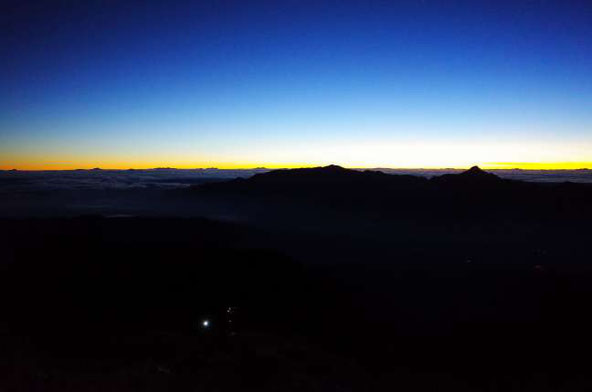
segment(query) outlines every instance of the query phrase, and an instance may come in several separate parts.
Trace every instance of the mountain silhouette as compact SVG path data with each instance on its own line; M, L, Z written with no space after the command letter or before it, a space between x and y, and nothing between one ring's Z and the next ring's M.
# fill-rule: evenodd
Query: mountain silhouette
M387 174L376 170L354 170L335 165L321 167L274 170L247 178L192 186L183 191L183 195L192 195L222 202L229 201L235 202L246 201L261 205L282 204L282 212L294 211L297 205L306 206L305 211L324 211L328 208L337 209L343 213L358 215L369 212L392 218L404 216L445 216L449 218L456 216L501 216L564 214L592 214L592 187L585 184L571 184L567 186L559 184L545 184L503 179L476 166L457 174L446 174L428 179L420 176Z
M351 195L370 194L376 192L387 192L397 190L414 190L427 185L428 180L424 178L410 175L391 175L378 171L367 170L363 171L344 168L335 164L323 167L292 169L281 169L255 175L247 179L239 179L223 182L206 184L192 189L205 193L232 193L246 195L263 195L273 197L283 196L287 197L306 196L312 197L327 194L342 198L346 198Z
M319 180L332 182L339 181L349 181L363 179L369 179L384 178L385 174L378 171L362 171L347 169L337 165L329 165L329 166L309 168L289 169L282 169L254 175L250 180L253 182L265 183L291 181L315 182Z
M447 174L435 177L429 180L420 176L387 174L376 170L361 170L347 169L337 165L330 165L322 167L291 169L281 169L258 174L246 179L238 179L212 184L207 184L195 189L204 190L210 192L221 192L258 193L288 191L300 194L304 193L337 192L347 192L342 196L346 197L349 194L362 192L367 194L389 191L417 191L421 189L425 191L434 186L472 186L479 187L485 184L499 185L510 181L499 178L494 174L486 172L475 166L459 174Z
M473 166L468 170L459 174L458 175L459 178L467 178L483 180L483 179L492 180L500 180L500 178L494 174L490 173L487 172L481 169L477 166Z
M440 184L477 185L481 186L486 185L497 185L509 182L509 180L504 180L494 174L485 171L476 166L474 166L469 169L458 174L447 174L440 176L434 177L432 181Z

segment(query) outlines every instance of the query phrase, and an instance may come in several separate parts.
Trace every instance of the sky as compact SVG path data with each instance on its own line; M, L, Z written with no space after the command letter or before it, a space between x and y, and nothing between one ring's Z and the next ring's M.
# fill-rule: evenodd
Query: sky
M218 168L290 167L338 164L348 167L437 168L480 166L494 168L592 168L592 3L588 0L492 0L310 1L306 0L96 1L13 1L2 7L0 27L0 169L145 168L155 167Z

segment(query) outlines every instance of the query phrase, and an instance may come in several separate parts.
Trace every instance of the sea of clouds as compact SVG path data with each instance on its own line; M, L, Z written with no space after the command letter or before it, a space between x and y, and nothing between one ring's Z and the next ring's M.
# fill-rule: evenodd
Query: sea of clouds
M249 169L235 170L213 169L150 169L146 170L80 170L58 171L0 171L0 193L32 191L114 189L151 188L176 188L216 181L222 181L237 178L246 178L258 173L266 172L268 169ZM503 178L536 182L569 182L592 183L592 170L488 170ZM432 170L428 169L376 169L391 174L408 174L427 177L431 177L449 173L458 173L463 170L447 169Z
M266 171L261 169L243 170L189 169L149 169L147 170L76 170L54 171L0 171L0 190L5 192L16 191L73 190L114 189L147 188L174 188L200 184L205 182L220 181L232 179L249 177L259 172Z

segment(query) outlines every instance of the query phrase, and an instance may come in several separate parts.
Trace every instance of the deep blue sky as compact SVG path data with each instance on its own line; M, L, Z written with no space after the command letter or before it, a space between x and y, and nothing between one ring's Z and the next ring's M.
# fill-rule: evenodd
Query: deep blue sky
M367 1L128 1L92 1L12 2L1 15L0 54L0 167L25 168L199 166L290 166L337 163L347 166L421 167L483 165L541 163L551 165L592 162L592 1L511 1Z

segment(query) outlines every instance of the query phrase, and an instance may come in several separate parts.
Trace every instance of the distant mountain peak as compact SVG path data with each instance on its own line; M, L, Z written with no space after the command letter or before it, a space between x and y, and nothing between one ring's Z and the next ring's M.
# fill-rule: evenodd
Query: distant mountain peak
M487 172L483 170L477 166L474 166L469 169L460 173L456 174L447 174L437 177L432 178L435 182L451 184L463 184L467 185L472 184L478 184L482 185L489 184L496 184L504 180L492 173Z
M321 167L318 169L333 171L345 171L349 169L346 169L341 166L333 164L330 164L330 165L322 167Z
M469 169L459 174L464 177L479 178L489 178L491 179L496 178L500 178L494 174L487 172L483 170L477 166L474 166Z
M263 179L277 179L282 178L291 180L295 178L305 179L306 178L340 178L359 175L360 172L342 167L337 165L329 165L327 166L306 168L290 169L282 169L274 170L264 173L257 174L252 178Z

